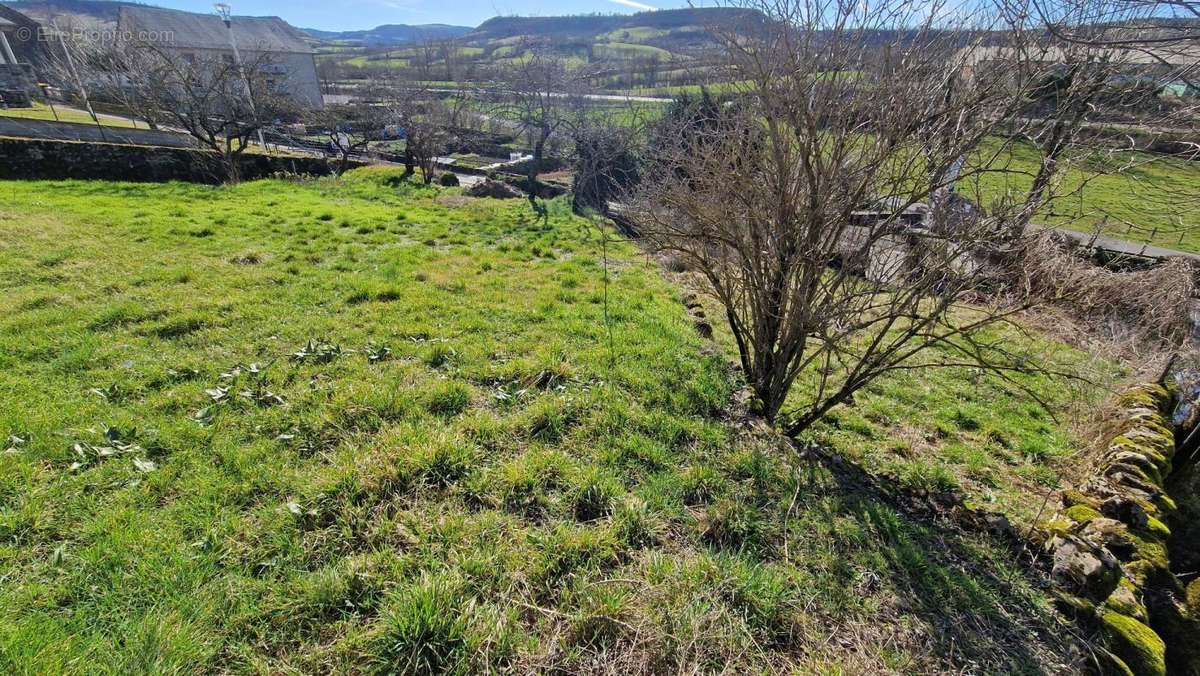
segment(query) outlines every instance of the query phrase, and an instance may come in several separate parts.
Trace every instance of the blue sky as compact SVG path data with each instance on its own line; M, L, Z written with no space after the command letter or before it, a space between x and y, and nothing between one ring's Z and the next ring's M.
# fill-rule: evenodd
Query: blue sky
M329 30L351 30L371 28L381 24L414 24L439 23L474 26L495 15L517 15L546 16L587 13L630 13L650 8L669 8L686 6L686 0L560 0L556 2L540 0L232 0L225 0L232 5L235 15L276 15L299 27ZM211 12L213 2L206 0L149 0L149 4L198 12Z

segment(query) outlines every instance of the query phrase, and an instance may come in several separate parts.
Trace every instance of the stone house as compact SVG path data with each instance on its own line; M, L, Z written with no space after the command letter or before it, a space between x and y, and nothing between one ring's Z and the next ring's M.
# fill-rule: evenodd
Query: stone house
M234 46L244 63L267 61L262 74L274 91L285 94L302 108L319 109L324 105L312 47L305 41L301 32L277 17L254 17L232 16L228 28L221 17L153 7L121 6L117 28L118 39L149 44L187 59L201 62L234 58Z
M0 4L0 98L7 107L28 107L38 93L36 68L44 63L40 41L40 25L28 17Z

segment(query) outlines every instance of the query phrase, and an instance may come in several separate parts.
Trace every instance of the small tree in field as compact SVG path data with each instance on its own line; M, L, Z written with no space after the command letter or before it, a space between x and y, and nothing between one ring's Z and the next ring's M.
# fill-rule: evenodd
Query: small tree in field
M526 163L526 180L530 203L538 210L538 178L543 166L549 141L569 122L571 110L577 107L573 100L580 92L586 80L584 74L569 71L565 59L540 46L530 45L524 48L524 57L512 65L500 70L498 78L502 84L501 101L496 108L496 114L512 123L529 139L533 159Z
M753 38L730 34L723 40L742 84L729 103L708 107L703 116L679 115L660 136L631 212L649 243L697 270L723 309L760 414L795 436L884 374L929 367L971 365L1002 374L1043 368L1038 359L1011 353L995 331L1034 302L1017 288L997 286L994 266L997 238L1027 216L1027 204L1005 201L973 208L954 195L955 186L987 172L1029 122L1023 115L1038 73L999 68L975 70L968 83L965 74L982 44L1022 37L1025 26L1006 23L1002 14L985 14L978 4L949 9L939 3L845 3L834 0L776 0L748 3L774 20ZM929 204L931 218L920 227L912 225L913 208ZM789 394L801 379L805 394L789 404ZM1045 200L1054 183L1048 182L1037 201ZM1026 70L1049 67L1030 61ZM1060 124L1078 125L1069 115Z
M381 93L367 93L362 102L348 106L329 107L308 116L308 123L320 126L338 158L337 174L341 175L346 171L353 156L368 151L371 143L383 140L389 129L397 126L400 118L396 108L388 98Z
M214 152L225 180L236 183L240 178L241 161L253 138L277 120L294 117L298 111L291 99L273 88L266 73L274 63L269 54L261 53L246 57L240 66L230 54L186 54L165 49L151 43L134 42L92 46L90 78L101 83L106 96L118 102L130 112L153 126L182 129L203 148Z
M405 176L412 176L417 168L421 169L423 182L429 186L436 174L438 158L447 151L469 97L463 92L437 92L420 83L401 83L394 86L388 94L405 134Z

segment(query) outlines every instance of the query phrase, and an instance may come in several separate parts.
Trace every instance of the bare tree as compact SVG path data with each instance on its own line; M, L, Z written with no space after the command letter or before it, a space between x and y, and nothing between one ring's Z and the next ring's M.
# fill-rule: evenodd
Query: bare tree
M274 63L269 54L248 52L241 64L230 54L184 54L152 43L133 42L127 43L79 45L79 49L87 52L87 78L107 97L152 126L179 129L191 136L201 147L214 153L225 179L236 183L240 177L242 157L250 146L252 138L275 121L295 116L298 110L291 99L271 86L270 68Z
M527 45L524 50L524 56L511 65L499 71L497 79L502 83L501 100L495 108L495 114L511 122L528 138L532 156L525 169L529 200L534 209L542 213L538 200L539 186L538 177L545 162L548 144L567 122L572 99L578 96L587 80L588 75L569 70L565 60L548 49L538 45Z
M389 130L398 127L401 121L399 107L387 88L376 84L361 90L357 103L344 106L331 106L306 116L309 123L320 127L339 160L337 170L338 175L343 174L348 168L353 156L367 152L371 143L384 140Z
M994 331L1034 301L1015 288L995 287L996 233L1009 231L1028 212L1026 202L973 205L954 194L955 185L986 172L1017 136L1035 77L1016 77L1008 67L975 71L968 87L961 82L979 48L1015 36L1001 14L984 15L979 5L948 7L940 3L888 3L872 5L824 0L766 0L746 3L765 12L772 21L760 32L727 33L716 27L732 57L732 69L744 83L733 99L714 108L700 124L686 115L654 150L655 160L635 198L632 213L649 243L697 270L724 310L760 414L794 436L881 376L895 371L954 365L979 366L1003 375L1043 367L1038 359L1012 353ZM788 395L802 378L805 392L789 403ZM983 143L1006 129L996 145ZM1068 115L1061 124L1079 124Z
M1043 99L1052 99L1053 106L1041 106L1044 125L1032 130L1038 134L1034 139L1043 157L1044 170L1034 179L1034 191L1048 180L1045 175L1054 173L1052 167L1064 158L1103 158L1116 167L1110 172L1135 174L1138 167L1175 156L1191 161L1200 157L1200 146L1193 141L1200 127L1200 39L1200 3L1169 0L1010 0L1005 9L1010 16L1035 16L1041 29L1026 42L1038 44L1044 52L1053 49L1061 65L1055 87L1042 90ZM1181 202L1200 203L1200 185L1188 195L1180 195L1170 209L1178 209ZM1138 148L1155 150L1152 156L1118 152ZM1175 218L1181 234L1198 226ZM1082 124L1055 124L1063 117L1080 119ZM1129 180L1131 190L1137 190L1136 180ZM1132 230L1140 225L1135 223L1124 223Z
M426 82L397 82L391 86L389 93L390 107L394 110L404 131L406 176L412 176L417 168L421 169L423 182L428 186L435 177L439 157L445 153L453 139L455 131L461 124L470 95L467 90L451 91L441 91L431 88Z
M1004 0L998 7L1007 26L1002 43L976 49L970 67L974 71L987 69L1011 73L1015 91L1022 91L1028 100L1023 114L1004 131L1022 137L1039 156L1040 166L1033 172L1024 200L1023 214L1011 224L1016 235L1020 235L1038 213L1051 209L1050 186L1070 166L1078 176L1080 167L1102 163L1086 161L1100 159L1119 173L1146 159L1119 153L1139 147L1128 132L1133 128L1141 138L1164 131L1171 113L1179 111L1162 100L1160 83L1181 77L1180 60L1167 46L1156 42L1160 32L1146 23L1155 10L1152 4L1119 0ZM1132 48L1136 35L1151 41L1141 49ZM1153 141L1141 140L1141 147L1153 146ZM1195 68L1195 58L1186 63Z

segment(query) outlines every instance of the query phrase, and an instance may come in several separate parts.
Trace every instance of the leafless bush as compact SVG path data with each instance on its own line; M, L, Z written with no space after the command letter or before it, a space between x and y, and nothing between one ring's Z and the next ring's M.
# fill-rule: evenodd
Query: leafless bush
M1020 372L1059 372L1041 354L1017 353L1000 328L1045 299L997 274L995 260L1020 241L1031 216L1058 195L1059 152L1087 119L1088 100L1107 72L1087 64L1105 62L1086 54L1068 83L1080 90L1050 119L1028 116L1029 107L1059 68L1031 43L1036 27L1009 6L904 2L864 5L824 0L750 0L773 20L758 40L731 34L724 40L742 85L731 100L713 109L703 121L684 119L666 135L638 192L632 214L652 247L681 259L701 274L723 308L761 414L794 436L879 377L895 371L968 365L1006 376ZM992 161L1031 134L1043 142L1044 160L1028 192L945 217L953 189L995 169ZM1176 317L1155 301L1137 311L1165 328ZM803 401L787 401L793 385L803 374L813 393ZM932 217L921 224L913 211L920 203L932 203ZM983 47L997 55L986 68L976 67Z
M268 52L248 52L244 60L238 60L231 54L216 52L196 54L173 49L168 45L144 41L89 42L85 39L69 41L62 39L54 68L78 83L80 90L86 82L94 95L114 102L151 126L179 129L191 136L201 147L213 151L226 181L236 182L240 179L241 158L250 146L251 139L275 121L294 117L299 110L291 99L272 85L270 73L275 61Z

